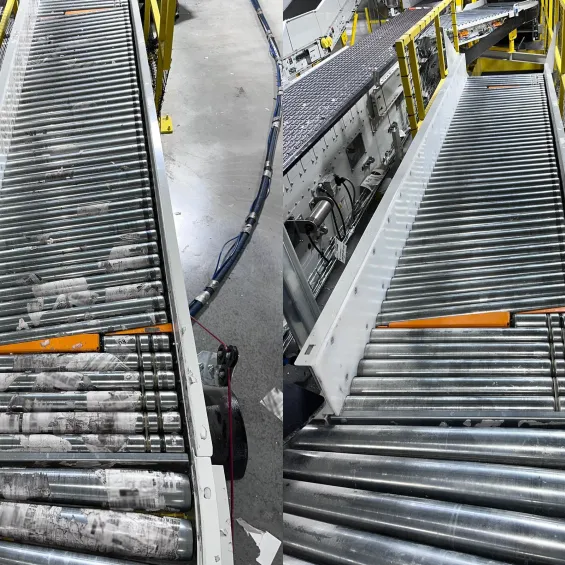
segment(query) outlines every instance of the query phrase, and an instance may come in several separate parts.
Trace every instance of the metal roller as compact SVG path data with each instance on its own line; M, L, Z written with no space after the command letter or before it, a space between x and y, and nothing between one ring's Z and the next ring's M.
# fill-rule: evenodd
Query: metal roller
M372 412L387 411L420 411L445 409L451 411L482 412L508 410L516 411L522 413L554 410L554 399L550 396L491 396L451 396L447 394L442 396L350 396L346 398L343 408L343 413L358 411L368 411ZM1 408L1 396L0 398L0 410Z
M284 452L283 470L286 478L338 486L479 505L483 506L565 518L565 473L529 467L520 467L470 462L437 461L418 458L365 455L348 453L323 452L288 449Z
M285 513L283 517L284 527L284 543L285 553L326 565L405 565L409 564L414 565L510 565L509 563L456 552L357 530Z
M189 478L185 475L177 473L166 473L155 471L121 470L106 469L93 471L85 470L23 469L0 469L0 498L10 501L53 503L61 505L90 506L107 509L161 511L186 511L192 508L192 492Z
M0 542L0 565L13 565L16 563L19 565L136 565L137 562L121 559L114 559L101 556L97 556L42 547L18 544L11 542Z
M370 330L370 343L392 343L396 346L407 342L412 344L429 343L437 342L447 349L455 342L461 347L471 343L475 344L477 342L492 347L497 347L499 341L506 345L509 350L512 343L516 349L523 342L535 343L547 341L547 326L533 328L531 323L527 323L527 328L437 328L415 329L400 329L382 328ZM527 316L521 315L525 321L545 319L545 315L533 315ZM514 319L518 320L520 316L516 315Z
M138 390L142 387L149 389L174 390L176 385L176 379L173 371L150 371L138 372L134 371L120 372L82 372L68 371L62 372L54 371L52 372L22 373L0 373L0 392L44 392L67 391L111 391Z
M171 370L173 366L171 353L160 352L158 353L143 353L139 356L135 353L121 353L117 354L109 353L34 354L13 356L7 355L0 355L0 372L12 371L16 372L25 371L86 371L90 372L101 371L134 371L138 369L147 370Z
M138 335L103 336L103 348L105 352L112 353L121 353L150 352L170 351L170 342L168 334L157 334L145 335L142 334Z
M428 426L365 426L359 425L315 426L311 425L305 427L292 441L292 448L303 450L314 450L379 455L395 455L405 457L498 463L510 465L525 465L555 469L565 469L565 432L560 430L532 429L523 428L517 429L492 427L484 428L455 428Z
M28 413L0 414L0 433L13 434L21 433L26 434L52 434L56 435L77 434L141 434L145 432L154 433L179 433L182 427L180 414L176 412L164 412L160 415L154 412L48 412L46 413Z
M179 453L185 452L185 445L182 436L174 434L162 436L154 435L147 436L143 435L105 434L58 435L44 434L0 434L0 452L60 453L90 453L94 452L103 453L158 453L162 452Z
M86 508L82 509L6 502L2 501L0 505L0 536L22 543L31 543L110 555L144 559L190 560L193 554L193 535L191 522L175 518L160 517L128 512L118 512Z
M362 530L411 540L445 548L526 565L559 565L565 560L565 522L557 520L538 518L534 520L524 514L415 498L398 496L295 481L286 481L284 491L284 510L300 516Z
M158 408L163 411L170 411L178 409L178 400L175 392L149 392L143 393L135 391L73 392L43 393L0 393L0 412L46 412L69 411L104 412L133 412L143 410L154 411Z
M545 339L534 342L521 341L518 349L513 342L497 342L491 343L487 341L466 343L458 342L432 342L418 343L414 340L394 343L369 343L365 348L364 355L365 359L379 359L383 358L392 359L422 359L434 358L433 363L438 358L454 358L455 360L471 358L478 358L482 359L523 357L530 358L547 358L549 351L549 345L546 334Z
M477 357L468 359L444 359L440 358L428 359L364 359L359 363L358 376L386 376L391 377L412 375L417 374L421 376L479 376L492 377L515 374L519 374L533 377L542 376L547 376L550 372L551 363L548 355L544 358L507 359L503 357L492 359L482 359L478 351Z
M443 396L447 391L455 396L467 395L477 397L484 395L553 396L553 381L550 374L544 377L531 377L525 376L507 377L503 376L491 377L437 377L355 377L351 383L350 394L366 396L373 395L402 395L411 396L436 395Z
M152 326L167 323L168 319L166 311L137 314L133 314L113 317L110 325L101 320L86 320L64 324L59 327L58 336L66 336L82 334L86 331L89 333L97 333L102 332L106 328L113 332L128 330L140 327ZM48 326L25 330L26 337L31 340L45 339L49 339L53 337L53 330ZM0 344L7 344L20 343L22 340L22 331L17 332L13 331L0 333Z

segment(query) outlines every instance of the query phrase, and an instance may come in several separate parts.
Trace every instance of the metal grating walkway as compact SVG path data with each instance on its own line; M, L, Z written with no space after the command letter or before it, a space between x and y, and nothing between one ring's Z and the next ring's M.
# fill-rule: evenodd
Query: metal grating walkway
M283 168L286 172L305 152L317 142L326 131L342 117L345 113L373 84L373 70L383 75L397 62L394 46L395 41L421 19L431 8L419 7L401 13L382 26L375 26L373 33L361 39L352 47L345 49L293 83L285 89L283 97L284 110L283 121Z
M507 75L500 77L469 77L400 257L377 320L379 325L393 321L498 310L518 311L562 305L565 294L565 224L561 186L543 74L535 75ZM408 193L419 183L408 180L406 185Z

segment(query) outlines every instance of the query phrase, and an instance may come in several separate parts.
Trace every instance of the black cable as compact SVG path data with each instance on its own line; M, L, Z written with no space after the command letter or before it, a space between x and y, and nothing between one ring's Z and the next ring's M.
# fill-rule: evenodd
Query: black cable
M355 204L356 192L354 183L346 177L342 177L334 173L334 179L337 185L337 186L344 187L348 195L349 199L351 203L352 211L352 224L355 219ZM353 194L353 198L346 185L347 181L351 186Z
M339 206L337 202L333 196L325 189L323 187L319 187L319 191L327 195L332 201L337 209L338 212L342 221L344 232L344 239L347 233L347 229L345 221L343 215Z
M346 177L342 177L344 182L349 182L352 188L354 198L356 195L355 186L353 182L347 178Z
M354 201L352 197L350 192L345 183L344 182L343 186L346 191L350 201L351 205L351 223L353 223L355 216L354 210L355 211Z
M312 238L309 232L305 232L312 246L324 260L329 264L329 260L315 243Z
M270 192L274 156L281 124L282 108L282 61L278 47L268 23L264 15L258 0L250 0L255 10L268 42L270 54L276 65L276 95L270 130L267 141L267 148L263 171L258 190L239 234L234 238L235 244L217 266L212 278L202 292L191 301L189 306L191 316L196 317L219 290L238 261L250 240L253 232L259 221L264 204Z

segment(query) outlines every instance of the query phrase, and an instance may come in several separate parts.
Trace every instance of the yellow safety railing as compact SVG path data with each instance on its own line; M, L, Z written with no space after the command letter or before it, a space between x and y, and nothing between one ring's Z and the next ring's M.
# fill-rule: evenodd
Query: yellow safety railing
M5 6L0 19L0 44L4 41L5 35L8 23L11 16L16 14L18 7L18 0L8 0Z
M171 66L172 58L173 35L175 21L176 5L176 0L145 0L144 23L144 34L146 43L148 42L152 21L154 25L158 41L157 52L155 84L155 103L159 113L164 92L166 79ZM172 121L169 115L159 116L161 133L172 133Z
M540 21L543 27L543 32L544 48L546 52L549 50L555 31L557 25L557 35L555 46L554 71L557 71L558 77L557 79L558 83L556 87L559 93L559 107L561 115L563 116L565 101L565 57L563 56L565 52L565 0L541 0L540 13Z
M440 17L441 12L450 7L452 18L453 37L455 49L459 51L458 37L456 17L456 0L443 0L398 40L395 45L398 60L410 127L412 136L416 135L427 112L448 73L444 54L443 39ZM425 105L422 89L422 85L416 48L416 39L432 22L434 23L440 79L435 91Z

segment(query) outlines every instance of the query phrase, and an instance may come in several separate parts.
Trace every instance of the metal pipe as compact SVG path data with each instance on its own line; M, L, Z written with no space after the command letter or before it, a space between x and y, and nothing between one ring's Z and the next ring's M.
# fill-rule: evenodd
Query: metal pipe
M12 542L0 542L0 565L111 565L138 565L138 562L126 561L123 559L113 559L104 557L58 550L51 548L17 544Z
M378 565L405 565L409 564L426 565L510 565L502 562L415 543L374 534L284 513L283 518L285 537L284 543L285 553L326 565L375 565L378 558Z
M177 387L175 373L171 371L125 371L125 372L97 370L94 366L92 371L68 371L64 372L56 371L31 373L27 372L0 372L0 392L45 392L68 391L117 391L146 389L167 390L173 390Z
M306 427L292 440L292 447L296 449L356 453L372 455L386 455L435 459L445 459L453 461L472 461L513 465L525 465L555 469L565 469L565 432L558 430L516 428L453 428L429 426L365 426L359 425L315 426L311 425ZM520 426L529 424L526 417Z
M103 469L97 470L13 469L0 468L0 498L9 501L49 502L62 505L87 506L109 509L159 511L163 510L184 512L190 510L192 505L192 489L188 476L180 473L167 473L156 471Z
M22 543L31 543L133 558L181 560L191 560L193 553L193 535L191 522L185 520L153 516L138 513L118 512L85 508L85 509L35 505L20 503L0 502L0 535Z
M554 411L554 398L547 396L504 396L500 395L452 396L445 394L441 396L350 396L345 399L343 411L403 411L436 410L467 411L472 412L505 410L521 411L525 412L543 410Z
M146 370L171 370L173 366L172 356L169 352L147 353L140 354L134 353L69 353L27 354L14 356L10 355L0 355L0 372L11 371L17 372L42 371L84 371L88 372L107 371L128 371L141 369Z
M48 412L46 413L24 413L0 414L0 433L17 434L40 434L47 433L57 435L96 434L142 434L146 432L153 433L178 433L183 429L179 412L164 412L160 414L153 412L72 412Z
M441 547L527 565L559 565L565 561L565 523L558 520L545 519L512 512L385 494L380 494L325 485L286 480L284 492L284 508L285 512L379 534L383 534Z
M312 451L285 449L283 453L283 469L285 478L342 487L448 501L556 517L565 518L565 473L561 471L475 462L445 461L407 457Z
M102 412L133 412L145 410L154 412L159 405L161 411L172 411L178 409L178 400L175 392L148 392L144 393L137 391L102 391L86 392L66 391L57 393L0 393L0 412L48 412L71 411Z
M167 323L169 320L166 311L156 312L114 317L103 320L89 320L56 326L56 336L65 336L82 334L86 331L89 333L107 333L128 330L141 327L152 326ZM23 340L32 340L48 338L52 338L54 334L54 327L44 328L37 328L15 332L0 333L0 344L20 343Z

